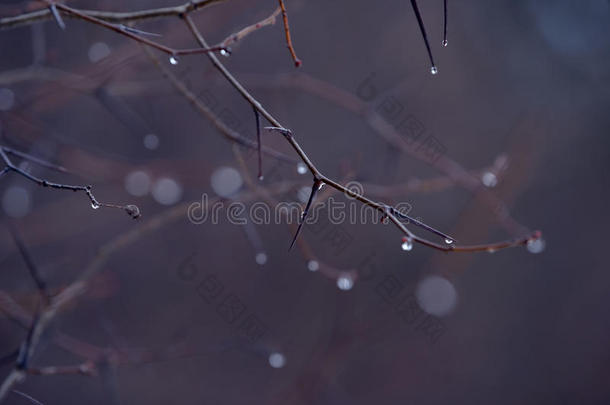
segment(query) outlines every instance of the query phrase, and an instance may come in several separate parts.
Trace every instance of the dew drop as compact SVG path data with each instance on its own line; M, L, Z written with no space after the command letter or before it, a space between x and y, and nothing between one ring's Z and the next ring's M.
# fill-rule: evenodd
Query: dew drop
M220 55L225 56L223 57L228 57L232 54L230 52L225 49L221 49L220 51Z
M410 238L404 237L403 237L401 246L402 250L407 251L408 251L412 250L413 246L413 244Z
M92 209L96 209L100 208L100 205L98 203L94 202L92 202L91 205Z
M262 175L258 176L258 180L261 181L265 180L264 179L264 177L265 176Z
M487 251L488 253L492 254L496 252L498 250L494 248L488 248Z
M303 162L302 164L301 162L297 164L297 173L302 175L306 173L307 171L307 167Z
M452 239L448 238L446 238L445 241L446 244L452 244L454 241Z
M540 238L536 239L532 239L527 242L527 249L530 253L537 254L542 252L545 248L546 243L545 243L544 239Z
M284 367L286 363L286 359L284 355L283 354L278 352L273 352L275 353L271 353L268 359L269 365L274 368L280 368Z
M348 275L340 276L337 280L337 287L341 290L346 291L352 289L354 283L352 278Z
M262 266L263 265L267 262L268 257L267 257L266 253L262 252L258 252L260 253L257 253L255 259L256 263Z
M438 68L436 66L432 66L430 70L430 71L432 75L436 75L438 72Z
M442 46L445 47L447 47L448 43L448 42L445 38L442 42Z
M131 218L136 219L140 217L140 212L139 208L136 205L130 204L123 207L123 208L126 212Z
M496 186L498 182L498 180L495 174L491 172L484 172L481 178L482 183L487 187L492 188Z
M178 63L178 61L177 57L172 55L172 56L169 57L169 60L170 64L175 65L179 64Z
M319 263L315 260L310 260L309 262L308 260L307 266L308 270L314 272L318 270L319 268Z

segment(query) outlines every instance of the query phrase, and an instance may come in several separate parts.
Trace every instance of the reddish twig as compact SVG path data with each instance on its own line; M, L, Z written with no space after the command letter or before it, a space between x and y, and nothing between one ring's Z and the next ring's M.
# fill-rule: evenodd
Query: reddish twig
M294 62L296 67L300 67L302 65L302 61L298 58L294 49L292 42L287 13L283 0L278 0L281 9L283 20L285 34L287 46Z
M250 25L228 36L222 41L221 40L220 45L228 48L231 44L235 43L241 40L248 35L257 30L266 26L274 25L277 17L281 11L278 7L271 15L264 19L256 23Z

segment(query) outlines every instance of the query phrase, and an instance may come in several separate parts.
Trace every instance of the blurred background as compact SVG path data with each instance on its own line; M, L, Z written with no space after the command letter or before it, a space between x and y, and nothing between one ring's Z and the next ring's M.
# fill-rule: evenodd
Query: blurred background
M410 214L466 243L484 243L522 237L540 228L544 238L526 246L489 253L445 254L416 244L411 251L401 250L401 234L391 225L318 222L304 225L297 248L287 251L294 229L283 223L232 225L222 210L219 223L189 221L188 208L204 200L252 204L266 201L305 202L312 182L281 135L264 132L263 144L286 154L290 159L263 158L264 180L258 183L256 154L232 144L172 86L142 49L127 37L69 17L64 32L51 20L0 31L0 143L65 167L69 173L60 173L25 162L24 168L38 176L65 184L90 184L100 202L138 205L143 216L135 221L114 208L93 210L85 194L43 188L11 172L0 179L0 290L31 316L39 303L36 287L7 227L13 223L53 295L59 292L86 270L101 248L128 234L130 241L113 250L83 296L63 307L41 338L30 367L90 365L97 375L32 375L15 388L47 404L207 403L224 404L394 404L398 403L607 404L610 397L610 277L605 256L608 241L610 90L610 3L604 0L449 2L448 47L442 47L443 2L419 2L439 74L433 74L411 5L404 1L286 1L295 49L304 65L296 70L286 46L281 18L232 45L232 56L220 60L295 137L316 165L330 178L362 186L366 196L385 202L410 204ZM178 77L226 126L255 141L256 131L253 109L215 70L205 55L182 56L174 66L163 53L154 52L162 67ZM211 45L273 13L277 1L229 0L192 14L195 22ZM0 370L4 379L28 330L13 321L7 298L0 299ZM178 49L198 46L181 20L171 17L140 22L134 27L163 36L148 38ZM78 1L66 2L75 8L120 11L178 5L179 1ZM2 1L0 16L9 16L44 7L43 2ZM13 392L5 403L28 403ZM322 200L333 194L325 187ZM334 193L335 200L353 203Z

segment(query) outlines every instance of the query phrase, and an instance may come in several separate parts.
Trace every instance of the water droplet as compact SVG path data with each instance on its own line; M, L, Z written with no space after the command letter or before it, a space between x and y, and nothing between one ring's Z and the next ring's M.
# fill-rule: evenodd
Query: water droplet
M224 56L225 57L229 57L231 54L228 50L224 49L221 49L220 51L220 55Z
M162 177L155 182L152 188L151 192L154 199L159 203L163 205L172 205L176 203L181 199L182 193L182 188L179 183L175 180L171 178L167 177Z
M157 135L153 134L148 134L144 136L143 141L144 145L147 149L152 150L157 149L159 145L159 138Z
M260 265L264 265L267 261L268 257L267 257L266 253L262 252L258 252L260 253L257 253L255 259L256 263Z
M458 299L458 294L453 284L447 279L443 277L435 275L431 275L421 280L417 285L415 295L419 305L426 313L436 316L445 316L449 314L455 309Z
M100 205L98 203L94 202L92 202L91 205L92 209L96 209L100 208Z
M178 59L177 57L172 55L172 56L169 57L169 60L170 64L175 65L179 64L178 63Z
M438 72L438 68L436 66L432 66L430 70L430 71L432 75L436 75Z
M302 164L301 162L297 164L297 173L303 175L301 174L305 174L307 171L307 167L303 162Z
M111 51L109 47L106 43L102 42L97 42L92 44L88 51L88 56L90 61L94 63L98 62L110 55Z
M11 89L7 88L0 88L0 111L6 111L10 110L13 106L15 101L15 95L13 91Z
M264 179L264 177L265 176L262 175L258 176L258 180L261 181L265 180Z
M488 253L492 254L496 252L498 250L494 248L488 248L487 251Z
M128 215L134 219L136 219L140 217L140 211L138 207L135 205L132 204L124 206L124 209Z
M243 179L239 171L232 167L221 166L212 173L210 180L211 186L215 193L222 197L230 198L239 192L243 184Z
M321 190L325 185L325 183L320 183L318 186L318 190Z
M445 47L447 47L448 43L448 42L445 38L442 42L442 46Z
M271 353L268 359L269 365L274 368L280 368L284 367L286 363L286 359L284 355L283 354L278 352L273 352L275 353Z
M346 291L352 289L354 283L352 278L348 275L340 276L337 280L337 287L341 290Z
M309 262L308 260L307 266L308 270L314 272L318 270L319 268L319 263L315 260L310 260Z
M481 178L482 183L487 187L492 188L496 186L498 182L498 180L495 174L491 172L484 172Z
M448 238L446 238L445 241L446 244L452 244L454 241L452 239Z
M544 239L540 238L537 239L532 239L527 242L527 249L530 253L537 254L543 252L546 244Z
M402 250L407 251L408 251L412 250L413 246L413 244L411 239L406 237L403 237L401 246Z
M2 199L2 206L7 215L14 218L20 218L28 214L32 207L32 200L30 196L30 192L26 189L20 186L9 186L4 192Z
M146 172L142 171L135 171L128 174L125 179L125 187L128 193L134 196L141 197L149 193L151 182L150 176Z

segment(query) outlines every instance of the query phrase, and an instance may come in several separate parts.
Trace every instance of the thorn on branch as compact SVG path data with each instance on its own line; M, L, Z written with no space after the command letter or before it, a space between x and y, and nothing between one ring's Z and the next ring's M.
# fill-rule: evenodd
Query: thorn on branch
M66 27L64 22L54 2L50 2L50 10L58 26L64 31Z
M289 248L289 252L291 250L295 243L302 227L305 222L311 206L314 200L316 193L321 189L324 184L322 181L316 178L313 183L310 195L307 203L305 208L300 217L298 222L298 226Z
M433 75L438 73L438 70L434 61L432 53L425 28L416 0L411 0L411 4L414 12L416 16L421 33L426 46L431 65L431 72Z
M255 116L256 125L257 141L258 164L258 179L262 181L263 180L262 163L262 150L261 135L261 131L260 114L257 108L253 105L253 109Z
M152 36L156 37L160 37L163 35L161 34L155 33L141 30L122 24L118 24L118 27L121 29L135 34Z
M281 127L269 126L267 127L265 127L265 129L271 131L275 131L279 132L285 136L285 137L290 138L292 137L292 131L289 129Z

